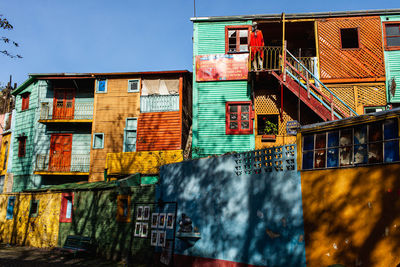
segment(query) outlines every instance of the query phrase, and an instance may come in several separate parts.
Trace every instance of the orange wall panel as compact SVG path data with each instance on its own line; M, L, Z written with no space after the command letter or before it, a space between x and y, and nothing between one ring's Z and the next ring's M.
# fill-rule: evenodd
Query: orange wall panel
M319 56L320 68L320 77L323 82L329 82L329 79L336 79L336 82L341 79L384 78L385 74L383 49L382 44L381 22L379 17L353 17L343 18L321 19L317 21L318 33ZM358 28L359 36L359 48L355 49L342 49L340 29L346 28Z
M173 150L178 150L182 148L181 135L181 126L182 122L179 110L175 112L167 112L145 113L141 113L139 117L138 123L137 142L137 151L150 151Z
M340 263L346 266L397 266L400 262L400 181L399 177L400 169L400 163L392 164L323 170L301 171L301 180L305 234L307 266L327 266Z

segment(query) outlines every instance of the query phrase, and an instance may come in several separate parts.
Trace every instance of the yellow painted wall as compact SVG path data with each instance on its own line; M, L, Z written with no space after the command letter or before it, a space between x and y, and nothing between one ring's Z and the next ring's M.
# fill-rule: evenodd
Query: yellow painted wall
M389 164L372 166L309 171L302 171L301 176L304 220L306 239L306 254L307 266L326 266L338 263L348 266L395 266L400 263L400 164Z
M137 173L146 174L159 174L159 167L166 164L174 163L183 161L183 150L170 150L168 151L154 151L132 152L112 153L108 153L107 156L106 168L108 169L108 175L129 174Z
M61 193L39 193L33 194L22 193L18 194L0 194L0 242L7 243L44 248L45 247L53 247L57 245L59 229L59 216L61 201ZM16 196L13 219L9 220L6 220L6 214L8 199L9 196ZM39 201L39 205L38 216L34 218L29 216L30 204L32 197Z
M7 170L7 166L8 162L6 161L5 163L5 154L6 150L8 151L7 158L10 152L9 150L10 146L10 141L11 133L10 133L3 136L1 141L0 160L0 175L6 175Z

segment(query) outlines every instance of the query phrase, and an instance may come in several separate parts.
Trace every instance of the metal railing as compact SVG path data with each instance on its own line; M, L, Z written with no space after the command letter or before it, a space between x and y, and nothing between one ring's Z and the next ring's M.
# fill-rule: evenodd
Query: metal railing
M40 116L40 120L63 120L61 119L68 120L89 120L93 119L93 103L75 103L73 110L70 108L58 108L55 113L52 103L44 102L46 103L41 103Z
M141 96L140 99L140 112L144 113L151 112L179 111L179 95L177 94L175 95L159 95Z
M255 71L276 70L280 70L280 56L282 53L282 46L250 46L249 63L249 71Z
M305 91L306 89L309 98L312 96L318 100L325 108L330 111L331 115L331 121L335 117L339 118L350 117L348 116L358 115L354 110L341 99L337 96L317 78L315 74L308 69L302 62L295 57L285 48L285 52L283 56L283 80L285 81L287 75L297 82ZM329 96L326 95L320 88L320 87L324 89L325 92L328 92ZM315 85L309 80L314 79ZM289 62L295 62L295 65L293 65Z
M294 58L288 57L285 59L293 66L298 70L305 76L307 75L307 70L308 70L315 75L313 76L318 76L317 63L317 57L300 57L296 58L297 60L297 62Z
M53 155L45 154L37 154L36 157L35 171L61 172L89 172L90 162L90 154L72 154L70 158L63 155L57 154L51 154Z

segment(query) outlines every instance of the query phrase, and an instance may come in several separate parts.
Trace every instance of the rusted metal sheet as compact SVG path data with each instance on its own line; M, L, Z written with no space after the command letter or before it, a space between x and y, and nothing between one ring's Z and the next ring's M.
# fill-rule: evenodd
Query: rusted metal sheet
M335 79L335 82L340 82L340 79L348 79L355 78L359 79L368 78L384 78L385 74L383 50L382 45L382 36L380 18L372 16L373 17L355 17L341 18L323 19L317 20L318 30L319 53L320 63L320 75L323 83L328 79ZM340 29L357 28L358 32L359 48L343 49L342 46Z
M181 137L181 127L182 121L178 110L175 112L167 112L145 113L141 113L139 117L138 123L137 142L137 151L147 151L170 150L177 150L182 148Z
M118 175L139 173L144 174L159 174L159 167L166 164L174 163L183 161L183 150L170 150L168 151L152 151L112 153L108 153L107 156L106 167L108 175Z

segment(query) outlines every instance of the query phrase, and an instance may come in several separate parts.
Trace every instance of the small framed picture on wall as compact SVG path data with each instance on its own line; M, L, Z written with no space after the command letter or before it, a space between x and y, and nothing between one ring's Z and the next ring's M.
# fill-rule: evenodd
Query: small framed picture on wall
M149 220L150 216L150 207L148 206L144 206L143 209L143 220Z
M137 207L136 220L142 220L143 216L143 206L139 206Z
M157 213L152 213L151 220L151 228L157 228L158 224L158 220L159 214Z
M151 233L151 246L157 246L158 242L158 232L157 230L153 230Z
M165 228L166 220L166 214L164 213L160 213L159 216L158 224L158 228L163 228L161 229Z
M166 224L166 228L169 229L173 229L174 227L174 214L172 213L168 213L167 215Z

